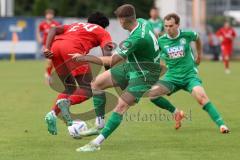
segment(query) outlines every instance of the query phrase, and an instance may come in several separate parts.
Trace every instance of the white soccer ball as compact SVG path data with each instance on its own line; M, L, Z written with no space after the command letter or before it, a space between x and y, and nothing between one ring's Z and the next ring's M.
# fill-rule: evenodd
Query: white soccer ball
M77 120L73 121L73 122L72 126L68 126L68 130L71 137L72 135L72 137L77 139L81 137L80 134L83 130L84 131L88 130L88 128L86 122L80 120Z

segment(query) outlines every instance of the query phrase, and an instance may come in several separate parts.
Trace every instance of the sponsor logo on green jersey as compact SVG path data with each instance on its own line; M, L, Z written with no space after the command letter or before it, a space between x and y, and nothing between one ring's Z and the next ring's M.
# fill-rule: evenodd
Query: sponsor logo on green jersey
M185 53L184 55L184 46L180 45L181 46L176 46L168 48L167 47L167 52L170 59L175 59L179 58L184 57Z

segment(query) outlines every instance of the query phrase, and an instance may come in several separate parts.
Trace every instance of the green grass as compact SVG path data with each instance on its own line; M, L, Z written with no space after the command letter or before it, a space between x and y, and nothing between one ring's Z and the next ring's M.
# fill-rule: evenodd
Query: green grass
M182 91L170 97L171 101L189 114L191 113L191 117L184 121L183 127L178 131L173 130L174 122L163 118L155 120L154 118L150 119L150 114L154 114L159 115L159 110L150 103L147 99L143 99L140 103L130 109L122 124L102 146L101 151L94 153L79 153L75 152L76 148L85 144L90 141L93 137L89 137L79 140L72 139L68 134L66 128L62 122L58 120L59 134L56 136L52 136L47 133L46 127L44 121L44 115L50 110L57 93L44 84L43 75L44 67L44 63L40 61L19 61L15 63L11 63L6 61L0 61L0 96L0 121L1 125L0 132L0 160L41 160L47 159L56 160L61 160L65 159L72 160L92 160L96 159L100 160L113 159L120 160L124 159L128 160L143 159L154 160L158 159L167 160L187 160L192 159L223 160L227 159L238 160L240 155L239 148L240 148L239 137L240 130L239 123L240 104L239 100L240 78L240 63L234 62L232 65L232 73L226 76L223 71L223 67L221 63L216 63L204 62L200 67L200 74L202 78L204 86L210 98L216 105L227 123L231 129L232 133L228 135L222 135L208 116L199 106L187 93ZM91 109L92 104L91 100L83 104L76 106L76 108L81 108L82 111ZM137 115L139 111L140 117L133 117ZM162 111L160 112L169 115L167 112ZM147 120L145 116L149 116Z

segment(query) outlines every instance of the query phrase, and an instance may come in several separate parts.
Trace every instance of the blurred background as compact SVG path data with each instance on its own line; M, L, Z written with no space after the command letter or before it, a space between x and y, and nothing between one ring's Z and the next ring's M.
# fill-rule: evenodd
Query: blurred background
M114 16L113 11L120 5L127 3L133 4L136 8L137 16L142 18L149 19L149 12L152 6L159 8L159 15L162 19L167 13L174 12L179 14L181 18L181 28L189 28L199 32L203 41L205 59L213 59L213 53L211 53L209 38L209 33L214 33L222 26L227 19L237 32L237 37L234 42L234 51L232 59L240 59L240 0L161 0L81 0L4 0L0 0L0 11L1 15L0 20L0 59L8 59L12 60L19 59L39 59L43 58L41 51L41 43L37 41L37 32L40 22L44 19L45 10L49 8L53 9L55 12L55 19L62 24L67 24L78 21L86 21L86 17L91 13L95 11L101 11L111 18L110 25L108 29L113 38L114 42L118 43L127 37L128 33L120 28L120 27ZM99 53L97 49L90 51L94 54ZM219 56L221 55L219 48Z

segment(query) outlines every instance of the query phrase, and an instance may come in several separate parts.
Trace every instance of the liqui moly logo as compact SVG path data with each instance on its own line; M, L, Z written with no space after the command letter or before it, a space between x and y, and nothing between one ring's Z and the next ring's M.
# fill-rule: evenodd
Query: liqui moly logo
M173 47L167 48L167 52L169 56L170 59L174 59L184 57L184 46L177 46Z

